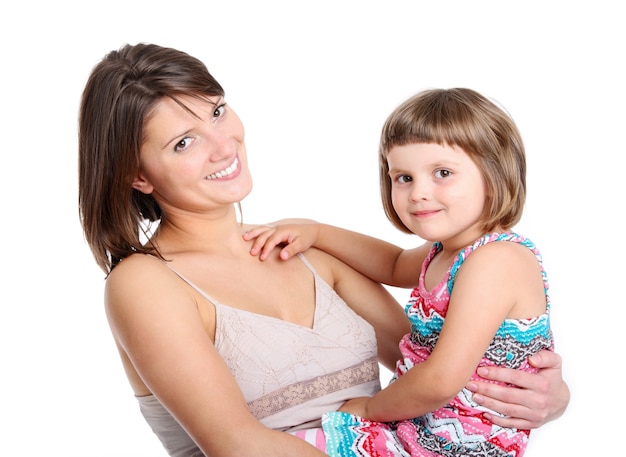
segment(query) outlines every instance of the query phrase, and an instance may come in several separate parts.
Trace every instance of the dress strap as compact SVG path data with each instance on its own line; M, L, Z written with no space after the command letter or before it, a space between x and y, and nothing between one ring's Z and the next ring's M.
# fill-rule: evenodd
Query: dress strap
M544 268L541 254L533 242L525 237L513 232L507 232L503 233L492 233L486 234L477 240L471 245L459 252L450 270L448 280L448 292L451 293L453 288L455 277L461 265L469 255L479 247L492 242L503 241L515 242L524 246L531 250L537 259L541 269L542 278L544 283L544 292L547 296L549 286L548 285L547 275ZM441 247L441 243L438 242L434 244L439 250Z
M167 262L163 262L169 269L189 285L202 295L202 296L215 305L220 305L220 303L195 284L180 273L175 269ZM298 253L297 255L300 260L305 264L314 275L316 278L318 275L316 271L310 262L306 258L302 253Z
M305 256L301 253L297 253L298 258L303 262L312 273L316 276L318 276L317 272L315 269Z
M210 302L215 305L219 305L221 304L203 290L192 282L166 262L164 262L167 267L174 273L203 296L205 298Z

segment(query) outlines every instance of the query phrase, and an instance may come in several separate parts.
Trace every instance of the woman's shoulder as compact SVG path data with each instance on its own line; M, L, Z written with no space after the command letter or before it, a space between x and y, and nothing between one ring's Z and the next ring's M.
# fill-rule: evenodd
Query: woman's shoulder
M147 254L135 253L121 260L110 273L107 277L106 284L123 284L126 282L133 282L140 278L150 278L154 275L160 276L165 274L168 269L164 261L155 256Z
M108 276L105 285L105 301L108 307L118 304L126 307L128 303L139 303L149 300L156 305L160 301L174 298L179 299L189 295L189 289L173 271L169 269L164 261L154 256L139 253L130 255L117 264Z

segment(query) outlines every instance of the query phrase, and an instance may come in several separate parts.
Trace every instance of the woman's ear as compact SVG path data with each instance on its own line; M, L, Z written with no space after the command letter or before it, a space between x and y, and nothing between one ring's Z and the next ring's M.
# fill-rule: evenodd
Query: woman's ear
M135 189L145 194L151 194L153 190L153 186L140 174L133 179L132 186Z

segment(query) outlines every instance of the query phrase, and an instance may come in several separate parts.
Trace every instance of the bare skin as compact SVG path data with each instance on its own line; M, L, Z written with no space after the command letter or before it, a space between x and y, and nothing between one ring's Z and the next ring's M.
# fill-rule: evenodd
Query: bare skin
M234 112L225 107L220 99L201 102L195 99L184 99L199 116L195 117L170 100L165 98L146 125L146 140L141 152L141 168L132 186L155 197L163 210L163 219L157 232L152 238L169 265L222 303L310 328L315 310L315 292L312 274L299 259L284 261L275 254L262 263L248 254L253 244L241 238L247 228L237 221L234 203L244 198L251 188L241 124ZM320 456L326 455L304 441L289 434L269 429L252 416L236 382L214 345L216 323L214 306L179 277L159 258L134 253L120 262L107 278L105 294L106 313L130 383L136 396L155 395L185 429L207 456ZM351 307L375 327L381 363L391 367L398 354L395 342L409 325L397 303L384 288L324 252L312 249L305 254L317 271ZM241 439L241 429L246 429L246 440Z
M246 397L250 393L239 386L227 353L220 346L222 319L217 317L217 302L257 315L258 321L280 320L308 334L315 319L317 279L299 258L283 257L284 252L273 248L262 254L263 261L252 255L259 241L245 236L253 227L239 222L237 207L252 190L243 125L234 111L224 102L222 89L197 59L175 50L144 44L113 50L90 76L81 102L79 154L80 175L79 198L84 232L100 267L107 273L104 308L132 390L139 398L154 396L189 436L205 456L324 456L323 452L294 435L271 429L251 414ZM319 275L351 309L374 327L376 341L368 341L373 330L359 320L368 361L376 347L379 362L391 370L400 355L397 342L409 329L409 322L397 302L378 280L359 272L324 250L313 247L301 250ZM544 358L542 375L515 380L521 388L476 385L485 403L520 420L541 424L567 406L567 400L551 402L562 383L559 358ZM303 409L308 403L299 406L311 416L300 420L289 417L278 426L294 427L302 422L316 424L319 413ZM251 361L264 372L266 359L247 347L241 364ZM144 216L158 226L147 241L140 236ZM485 375L494 379L520 374L495 371ZM338 348L349 352L355 345L339 342ZM292 347L284 347L284 356L294 352ZM171 435L159 434L166 445ZM322 359L318 371L328 368ZM375 378L366 391L376 388ZM213 299L196 290L205 290Z
M250 253L264 261L276 247L280 247L279 256L286 261L296 253L315 245L338 257L376 281L395 286L408 288L413 286L415 276L414 265L421 265L430 248L430 242L406 251L387 242L354 232L305 219L287 219L264 226L256 227L244 234L244 239L255 241ZM481 368L478 373L486 379L517 385L517 389L505 387L487 382L471 382L465 386L473 392L475 401L489 408L502 413L505 417L490 414L485 416L498 425L525 429L536 428L561 416L569 403L570 395L569 388L562 378L561 356L553 352L544 350L528 359L532 365L541 369L538 374L531 374L508 368ZM395 268L391 271L378 268L379 264L394 264ZM364 251L377 253L377 259L361 255Z

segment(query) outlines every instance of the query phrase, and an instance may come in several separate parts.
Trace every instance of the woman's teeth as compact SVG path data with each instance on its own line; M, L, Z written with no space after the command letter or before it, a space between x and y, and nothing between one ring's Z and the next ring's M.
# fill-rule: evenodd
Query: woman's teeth
M238 159L236 158L231 165L223 170L217 172L209 175L205 178L211 180L225 177L231 174L237 169L238 165Z

